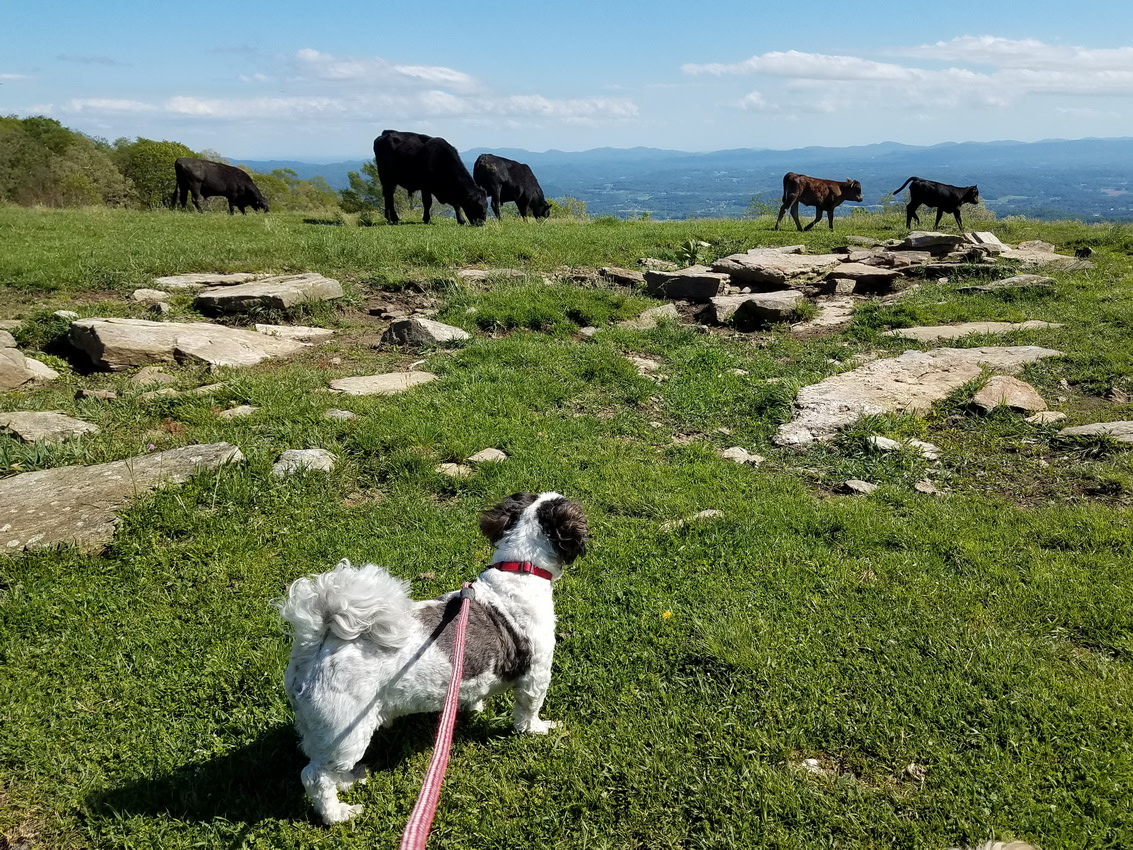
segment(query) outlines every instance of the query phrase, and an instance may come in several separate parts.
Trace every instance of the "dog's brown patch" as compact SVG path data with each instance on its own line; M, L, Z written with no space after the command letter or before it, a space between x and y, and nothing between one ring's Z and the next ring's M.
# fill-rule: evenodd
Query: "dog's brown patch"
M469 679L489 671L503 680L512 681L527 672L531 665L532 649L529 640L515 629L511 622L496 607L471 600L469 608L464 658L463 679ZM434 643L452 659L455 640L455 619L459 612L460 600L458 596L446 603L440 601L432 602L418 609L417 617L430 631L430 641Z

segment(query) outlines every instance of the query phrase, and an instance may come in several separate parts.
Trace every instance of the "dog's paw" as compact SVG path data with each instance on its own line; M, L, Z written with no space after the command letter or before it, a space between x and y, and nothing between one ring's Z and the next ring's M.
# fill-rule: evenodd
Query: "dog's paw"
M344 791L348 790L355 785L361 785L366 783L368 778L367 768L363 765L360 765L347 772L337 784L338 789Z
M336 803L328 807L323 813L323 820L328 824L340 823L348 821L360 813L363 809L362 804L348 805L340 803Z
M541 735L546 734L551 730L556 728L560 725L556 721L544 720L536 718L515 725L516 731L524 733Z

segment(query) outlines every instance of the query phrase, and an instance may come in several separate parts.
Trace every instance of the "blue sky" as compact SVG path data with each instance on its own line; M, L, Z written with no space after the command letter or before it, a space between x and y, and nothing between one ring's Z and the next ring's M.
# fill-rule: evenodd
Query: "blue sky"
M0 114L47 115L76 130L110 140L139 137L177 141L233 159L295 158L316 161L367 159L374 136L386 128L442 135L459 148L521 148L534 151L644 146L699 151L744 147L784 149L814 145L844 146L886 141L909 143L1133 136L1133 18L1126 0L1033 0L1025 4L986 2L818 2L551 0L488 2L436 0L300 3L289 0L217 2L39 0L7 3L0 38Z

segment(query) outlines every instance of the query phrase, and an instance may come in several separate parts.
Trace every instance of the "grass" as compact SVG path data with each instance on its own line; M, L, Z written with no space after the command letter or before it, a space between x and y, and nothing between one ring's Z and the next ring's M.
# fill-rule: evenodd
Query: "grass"
M298 574L327 569L342 557L383 564L429 598L476 574L489 552L476 530L476 513L514 490L557 489L584 504L594 546L556 588L560 640L546 713L565 727L541 739L508 735L510 698L496 698L481 715L462 716L430 846L605 848L940 848L1019 838L1053 849L1133 844L1133 529L1133 463L1129 449L1105 440L1069 442L1006 413L973 414L966 386L924 417L876 416L803 453L778 449L770 441L799 387L851 366L864 351L894 354L918 344L881 335L885 328L981 319L1057 321L1064 327L955 344L1040 344L1064 351L1023 375L1071 424L1133 417L1119 393L1132 390L1133 232L1129 227L1011 220L982 224L1005 238L1094 247L1094 270L1056 273L1052 290L1009 297L956 293L956 283L927 283L894 303L862 305L847 331L804 341L782 330L704 334L673 324L642 332L615 324L654 303L637 292L590 283L542 283L549 272L677 258L689 240L709 242L709 254L804 241L815 251L837 246L851 233L887 237L900 232L896 216L839 217L836 232L772 232L770 221L492 223L483 228L315 226L298 217L0 209L8 250L0 254L0 314L26 317L16 337L63 373L58 383L0 396L0 409L63 410L102 427L92 439L30 448L0 434L0 475L73 463L95 463L195 442L232 441L248 460L135 501L110 547L94 556L63 547L0 559L0 836L50 848L393 847L410 812L431 751L435 717L411 717L377 733L368 756L372 780L346 797L367 807L354 823L328 829L315 823L297 777L301 764L281 679L290 645L270 604ZM222 380L215 394L142 401L128 375L84 374L63 357L56 309L140 316L127 294L161 273L263 270L320 272L343 280L351 294L343 306L303 317L338 331L331 342L286 362L237 371L174 370L183 389ZM370 299L431 303L438 317L474 332L465 345L413 353L378 345L381 325L364 310ZM329 379L400 368L417 361L441 379L397 397L353 398L324 393ZM325 447L339 459L332 474L273 479L269 467L282 449ZM878 453L867 448L870 434L928 440L943 450L939 467L912 452ZM456 480L434 470L491 445L510 457ZM528 278L458 283L455 267L520 268ZM721 460L716 451L737 444L768 457L758 469ZM837 484L853 476L882 485L870 497L837 496ZM215 413L240 403L261 407L246 419L222 420ZM116 389L117 400L76 400L79 387ZM626 355L660 361L655 377L640 376ZM948 494L931 498L913 488L927 475ZM325 420L328 407L352 409L356 420ZM716 517L673 524L711 507ZM184 298L173 315L197 318Z

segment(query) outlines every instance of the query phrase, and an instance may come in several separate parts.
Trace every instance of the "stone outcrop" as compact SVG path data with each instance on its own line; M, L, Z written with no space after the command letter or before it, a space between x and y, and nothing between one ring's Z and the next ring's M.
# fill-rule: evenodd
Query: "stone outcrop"
M995 292L1003 290L1010 290L1043 287L1052 287L1056 281L1050 277L1032 274L1021 274L982 284L976 284L960 287L956 290L961 293L980 292Z
M13 412L0 413L0 432L6 432L26 443L43 442L59 442L88 434L98 433L99 429L97 425L73 418L56 411L17 411Z
M1133 421L1123 420L1117 421L1091 424L1065 428L1059 431L1059 436L1070 437L1104 436L1122 442L1128 442L1133 443Z
M1026 364L1045 357L1058 356L1061 352L1034 346L964 348L941 348L925 352L907 351L898 357L877 360L803 388L796 397L794 419L780 427L774 441L777 445L798 446L833 438L838 430L866 415L896 412L922 413L964 384L980 376L985 368L997 372L1016 373Z
M263 276L252 273L190 273L156 278L153 282L155 286L165 290L197 290L212 286L235 285L246 283Z
M989 321L959 323L951 325L911 327L886 331L883 335L887 336L913 339L923 342L934 342L944 340L957 339L974 334L996 334L1020 331L1061 328L1062 324L1033 320L1018 323Z
M206 313L221 314L244 313L255 310L286 310L303 304L334 300L343 296L344 292L339 282L316 273L272 277L235 285L211 287L198 291L193 303L194 308Z
M711 319L718 324L724 324L730 320L738 328L744 329L772 322L788 321L796 316L800 303L806 300L804 294L797 290L780 290L776 291L738 295L717 296L710 300Z
M695 265L687 268L671 271L658 271L650 270L645 272L646 293L653 297L700 302L705 302L718 295L729 283L729 274L722 273L703 265Z
M986 384L974 394L972 404L988 412L1002 405L1012 410L1023 411L1030 413L1046 410L1048 405L1031 385L1010 376L997 375L990 378Z
M387 395L399 393L421 384L435 380L436 376L431 373L420 371L410 371L375 375L342 378L330 381L330 390L356 396L373 395Z
M0 391L6 391L16 389L32 382L36 376L34 371L30 368L24 355L14 347L0 347Z
M122 371L137 366L160 363L202 362L218 366L251 366L266 359L292 355L306 348L305 343L211 323L176 323L124 318L89 318L72 321L68 338L73 346L87 355L96 368L113 371Z
M466 340L472 338L469 333L460 328L421 317L413 317L393 322L382 337L382 342L387 344L416 346L433 345Z
M783 288L812 283L822 279L837 269L843 262L843 256L835 254L809 255L786 252L774 249L752 249L745 253L731 255L714 262L710 268L714 271L728 275L733 283L738 286L750 285L765 288Z
M97 551L112 538L118 521L117 512L139 495L164 485L182 483L196 473L243 460L240 450L227 442L185 447L92 466L70 466L25 473L0 480L0 551L17 552L63 544L74 544L84 551Z

